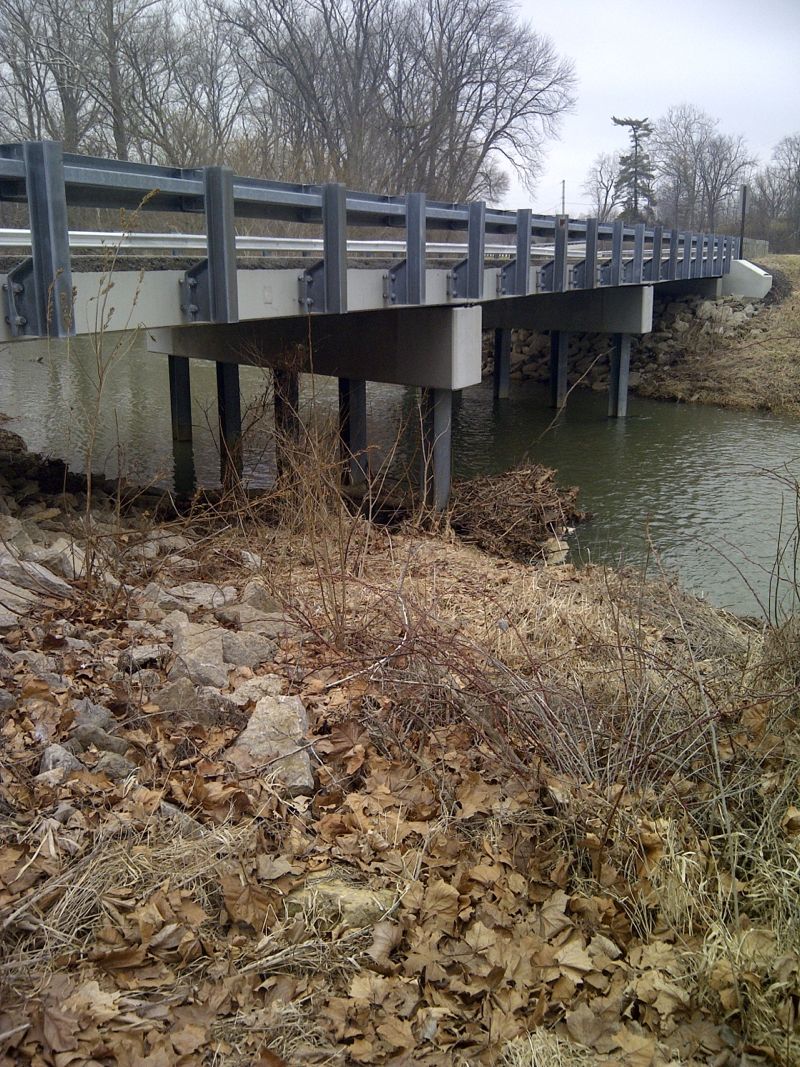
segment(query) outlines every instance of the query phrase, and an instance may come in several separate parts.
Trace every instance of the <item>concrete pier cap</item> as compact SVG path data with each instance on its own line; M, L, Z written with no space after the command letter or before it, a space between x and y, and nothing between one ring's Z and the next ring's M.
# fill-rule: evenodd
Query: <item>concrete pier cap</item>
M147 330L147 348L152 352L247 365L281 367L291 363L294 369L338 377L456 391L481 382L482 318L481 307L405 307L379 311L225 324L201 324ZM299 349L305 353L300 367L295 363Z
M593 332L615 334L640 334L652 331L653 307L653 286L632 286L541 294L490 301L482 304L484 329L502 328L544 331Z
M772 287L772 275L747 260L732 260L730 272L722 277L722 295L751 299L763 299Z

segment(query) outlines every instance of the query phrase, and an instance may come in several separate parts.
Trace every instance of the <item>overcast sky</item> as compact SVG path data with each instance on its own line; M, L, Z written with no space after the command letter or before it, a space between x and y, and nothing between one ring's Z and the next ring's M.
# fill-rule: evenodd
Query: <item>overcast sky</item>
M566 179L566 211L576 217L591 208L580 188L597 153L626 148L626 131L612 126L610 115L658 118L672 105L692 103L719 119L722 132L744 135L753 153L766 162L775 143L788 134L800 133L800 0L539 0L518 0L519 13L536 31L549 35L560 54L573 59L578 82L575 110L563 119L560 140L548 142L546 163L531 206L548 215L561 207L561 179ZM531 203L531 196L514 182L505 206L518 207Z

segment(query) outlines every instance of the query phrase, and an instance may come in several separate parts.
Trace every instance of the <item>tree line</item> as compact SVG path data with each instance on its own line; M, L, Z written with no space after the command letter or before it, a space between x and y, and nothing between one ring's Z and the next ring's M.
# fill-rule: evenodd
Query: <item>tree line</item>
M742 136L729 135L720 130L718 120L692 105L673 106L658 120L612 117L612 122L629 130L630 150L624 153L601 153L594 161L583 188L593 204L592 211L603 221L619 216L628 221L659 221L672 228L712 232L738 232L742 185L747 185L749 191L746 232L750 236L768 239L773 251L800 251L800 133L784 137L774 148L769 163L759 166Z
M5 0L0 7L0 140L61 139L67 151L188 167L219 161L247 174L296 181L338 180L369 191L420 190L437 199L500 198L507 188L509 164L529 186L540 168L543 146L575 99L572 64L558 55L550 39L519 21L509 0L191 0Z

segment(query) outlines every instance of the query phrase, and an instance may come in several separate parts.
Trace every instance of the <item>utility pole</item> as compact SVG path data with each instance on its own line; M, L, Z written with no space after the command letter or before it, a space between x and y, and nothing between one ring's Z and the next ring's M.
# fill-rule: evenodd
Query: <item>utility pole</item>
M746 184L741 186L741 215L740 238L740 243L739 254L740 258L744 258L744 248L747 196L748 188Z
M561 213L562 215L566 214L565 207L565 180L562 180L562 186L561 209Z

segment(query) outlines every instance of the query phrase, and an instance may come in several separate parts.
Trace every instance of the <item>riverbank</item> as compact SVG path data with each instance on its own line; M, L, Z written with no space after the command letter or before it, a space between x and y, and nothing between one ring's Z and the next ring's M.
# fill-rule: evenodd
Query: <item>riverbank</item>
M313 483L276 503L223 498L178 520L156 522L150 499L121 508L103 486L89 509L78 485L41 484L32 467L2 484L5 610L12 584L25 605L3 624L0 742L1 1063L52 1064L389 1064L724 1064L796 1063L800 1047L793 1006L800 991L800 933L795 902L800 821L796 627L765 631L682 594L676 586L592 567L527 566L410 526L394 532L370 524Z
M655 297L653 332L632 339L630 388L633 393L651 398L790 414L800 413L800 361L797 356L800 339L800 256L776 256L767 258L762 265L777 274L774 289L763 302L729 297L714 301L691 295L682 299ZM568 385L606 393L608 387L610 343L607 335L575 334L569 338ZM511 363L511 380L545 382L549 380L549 336L514 330ZM491 373L491 351L486 348L485 373Z
M779 298L752 304L755 312L739 322L715 321L713 309L705 314L705 321L688 322L686 332L689 342L674 348L675 357L667 361L660 360L654 351L655 361L649 361L636 387L641 396L791 414L800 414L800 255L766 257L761 265L768 270L780 272Z

